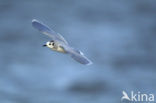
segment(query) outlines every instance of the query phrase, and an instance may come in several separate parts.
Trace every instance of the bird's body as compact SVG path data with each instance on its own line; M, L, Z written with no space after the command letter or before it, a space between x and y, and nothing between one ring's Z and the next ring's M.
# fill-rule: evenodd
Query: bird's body
M62 53L67 53L63 47L62 45L61 47L61 44L57 42L54 41L54 46L51 47L51 46L46 46L49 47L51 50L56 51ZM47 42L47 44L48 45L48 43L52 43L51 42Z
M58 47L52 48L51 49L58 52L63 53L67 53L64 49L63 47L59 46Z
M37 29L44 34L50 37L52 40L47 42L46 45L43 45L53 50L54 51L60 52L61 53L70 54L72 58L82 64L89 65L93 63L86 57L84 55L81 51L75 49L70 46L69 45L67 41L63 38L64 37L54 31L44 24L34 19L33 21L32 19L32 26Z

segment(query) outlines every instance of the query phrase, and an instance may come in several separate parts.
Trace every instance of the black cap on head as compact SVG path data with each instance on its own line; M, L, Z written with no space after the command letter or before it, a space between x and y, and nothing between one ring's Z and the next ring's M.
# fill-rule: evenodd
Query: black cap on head
M54 42L54 40L52 40L49 42Z

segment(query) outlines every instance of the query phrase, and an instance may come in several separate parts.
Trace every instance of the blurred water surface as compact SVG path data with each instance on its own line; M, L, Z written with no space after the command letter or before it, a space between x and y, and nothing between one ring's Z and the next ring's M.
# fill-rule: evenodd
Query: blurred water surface
M156 41L156 0L76 0L26 0L0 0L0 69L0 103L120 103L123 89L124 90L130 93L130 91L139 91L145 93L152 93L156 95ZM86 56L92 60L94 64L89 66L85 66L78 63L71 59L69 56L51 51L47 48L43 48L42 45L50 39L48 38L37 31L31 26L31 21L33 18L40 20L64 36L71 45L72 46L83 51Z

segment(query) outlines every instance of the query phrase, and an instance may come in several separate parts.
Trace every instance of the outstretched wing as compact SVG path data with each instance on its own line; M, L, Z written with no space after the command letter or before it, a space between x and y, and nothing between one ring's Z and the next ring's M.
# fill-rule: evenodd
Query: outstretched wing
M63 36L57 33L51 29L46 25L39 21L35 19L32 20L32 25L33 27L41 32L49 37L53 40L59 40L65 43L65 44L69 44L67 42L63 37Z
M70 54L73 59L82 64L87 65L91 65L92 64L91 60L90 60L86 57L84 55L81 51L73 49L74 48L67 48L65 47L66 52Z

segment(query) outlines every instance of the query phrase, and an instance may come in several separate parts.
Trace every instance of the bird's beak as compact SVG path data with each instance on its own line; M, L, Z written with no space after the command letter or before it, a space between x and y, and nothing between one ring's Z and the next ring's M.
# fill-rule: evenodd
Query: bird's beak
M46 47L48 45L43 45L43 47Z

